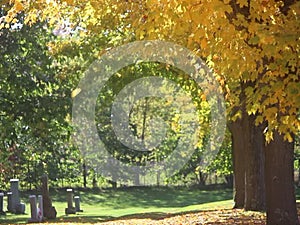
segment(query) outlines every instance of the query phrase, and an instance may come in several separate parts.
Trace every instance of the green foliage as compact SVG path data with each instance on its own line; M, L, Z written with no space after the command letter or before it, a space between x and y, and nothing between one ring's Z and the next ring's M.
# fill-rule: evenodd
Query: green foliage
M202 147L196 148L191 158L187 164L175 175L168 180L168 182L173 183L184 181L187 183L190 183L196 181L196 184L201 185L205 185L209 174L216 174L218 177L225 178L226 182L230 182L228 179L233 173L231 137L229 132L227 130L225 138L221 147L218 153L215 158L211 161L207 167L200 166L203 159L204 153ZM202 141L205 143L207 138L205 136Z
M69 140L72 129L67 117L70 113L71 106L70 85L73 79L70 79L66 82L55 77L56 71L52 64L52 60L48 50L47 43L55 38L43 23L39 23L35 24L31 27L19 23L18 25L9 29L2 29L0 33L1 40L0 57L1 64L0 69L0 130L1 134L0 139L0 166L1 170L0 183L2 188L5 188L10 178L17 177L21 179L21 184L31 188L39 184L39 177L45 172L49 173L51 180L74 178L76 174L73 170L78 171L79 162L80 158L77 150L70 144ZM23 17L21 14L18 21L22 21ZM64 161L63 165L60 164Z

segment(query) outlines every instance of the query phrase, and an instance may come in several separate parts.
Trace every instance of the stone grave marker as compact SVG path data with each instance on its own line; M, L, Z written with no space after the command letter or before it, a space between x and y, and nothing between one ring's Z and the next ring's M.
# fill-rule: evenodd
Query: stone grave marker
M29 198L30 205L31 211L31 217L28 221L29 223L42 222L44 220L43 211L43 200L42 195L38 195L38 208L37 206L37 202L36 195L30 195Z
M48 181L48 177L47 174L44 174L41 178L42 183L41 192L42 190L43 206L43 216L48 219L55 219L57 214L57 212L54 206L52 206L52 202L50 197Z
M42 195L38 195L38 207L37 214L37 218L40 222L44 220L44 216L43 203L43 199Z
M3 206L4 204L4 200L3 202L4 197L4 193L0 193L0 215L4 215L5 214Z
M66 215L71 214L76 214L75 206L74 208L73 205L73 191L74 190L70 189L65 190L67 191L67 208L65 209L65 213Z
M25 203L20 203L16 205L16 214L25 214Z
M30 223L38 222L37 213L37 205L36 196L34 195L30 195L29 198L30 206L31 218L27 221Z
M12 203L12 192L7 192L7 211L12 213L13 212Z
M20 202L19 189L19 179L10 179L10 186L11 184L10 190L12 194L11 197L11 209L9 211L13 213L22 214L26 213L25 212L25 204Z
M75 211L78 212L82 212L84 211L80 209L80 197L79 196L75 196L74 198L75 206Z
M20 204L19 189L19 179L10 179L10 190L12 193L11 200L11 204L12 212L15 213L16 213L16 209L18 204Z

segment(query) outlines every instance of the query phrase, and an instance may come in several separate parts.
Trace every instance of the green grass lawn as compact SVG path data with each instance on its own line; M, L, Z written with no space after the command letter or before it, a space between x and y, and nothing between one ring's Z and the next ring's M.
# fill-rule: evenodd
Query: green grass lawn
M177 214L182 212L214 209L227 208L231 208L233 203L232 198L232 190L227 189L211 190L206 190L182 188L174 188L170 187L158 188L154 187L148 188L142 187L126 188L114 190L112 189L107 189L95 191L75 191L75 195L79 195L81 199L81 207L84 212L66 216L64 211L67 205L66 200L66 193L64 190L52 191L51 196L53 203L57 211L57 222L61 221L68 222L77 221L92 222L90 223L116 219L125 216L134 217L142 217L147 215L156 216L162 216L169 213ZM26 215L16 215L8 214L5 216L0 216L0 223L9 224L26 223L30 215L29 201L28 197L32 192L21 193L22 201L26 203Z

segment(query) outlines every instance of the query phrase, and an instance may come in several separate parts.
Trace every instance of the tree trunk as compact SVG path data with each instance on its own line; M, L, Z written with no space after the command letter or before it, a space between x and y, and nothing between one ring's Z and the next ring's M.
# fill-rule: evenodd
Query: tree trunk
M263 125L255 126L255 116L244 115L243 123L245 150L245 198L244 209L246 210L261 211L265 210L265 191L264 168L264 138L263 131L264 127Z
M229 127L232 135L232 149L233 161L234 183L234 208L243 208L244 206L245 194L245 162L243 148L244 150L244 144L242 136L242 129L241 120L237 120L237 121L230 123Z
M112 180L111 181L107 181L112 185L113 190L114 189L118 188L117 187L117 182Z
M156 183L158 188L160 185L160 179L161 173L160 175L160 170L158 170L156 176L156 180L157 182ZM145 184L144 183L144 185L145 185Z
M83 184L85 189L87 186L87 171L86 164L87 163L83 162Z
M300 157L298 160L298 182L297 186L300 187Z
M93 188L98 188L97 176L97 172L96 174L95 170L93 170L93 175L92 184Z
M229 188L233 188L233 174L228 174L230 175L226 175L225 178L226 184Z
M267 144L265 148L265 161L266 195L267 219L267 225L299 225L299 222L297 214L296 203L293 174L294 170L293 166L294 152L294 147L293 143L289 143L283 140L283 136L275 132L274 135L274 140Z
M264 156L263 152L264 146L263 125L256 127L255 124L255 117L244 113L242 118L230 124L230 130L232 134L233 163L234 177L234 201L235 203L234 208L245 208L245 210L249 210L260 211L265 210L265 193L264 170Z
M136 172L135 170L134 179L134 185L136 186L140 186L140 175L139 168L138 166ZM139 166L139 163L138 164Z
M206 181L208 177L208 174L204 173L200 171L199 172L198 176L197 174L196 176L198 183L199 186L204 186L206 185Z

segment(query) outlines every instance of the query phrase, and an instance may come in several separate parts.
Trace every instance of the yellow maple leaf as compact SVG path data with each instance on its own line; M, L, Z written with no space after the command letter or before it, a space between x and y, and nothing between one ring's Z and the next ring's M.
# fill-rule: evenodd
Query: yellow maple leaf
M74 0L65 0L65 1L68 5L72 5L74 2Z
M238 0L237 3L238 4L239 4L242 9L245 5L247 8L248 4L248 1L246 0Z
M19 12L23 10L24 9L23 4L19 1L15 1L15 8L17 12Z
M73 90L71 94L71 97L74 98L81 92L81 89L79 88L77 88Z
M200 45L202 49L206 49L207 47L207 40L204 38L203 38L200 43Z
M287 140L289 142L293 142L293 139L290 133L288 132L287 131L284 135L284 140Z

